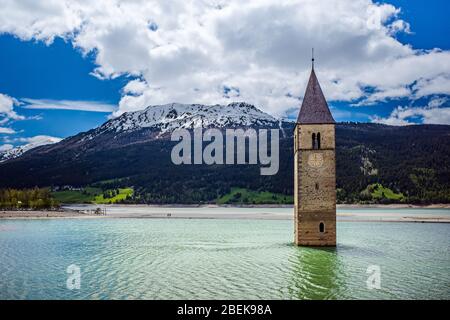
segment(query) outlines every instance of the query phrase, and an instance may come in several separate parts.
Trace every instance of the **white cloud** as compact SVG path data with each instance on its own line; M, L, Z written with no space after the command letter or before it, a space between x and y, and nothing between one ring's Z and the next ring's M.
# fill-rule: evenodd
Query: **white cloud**
M22 120L25 118L24 117L17 114L14 110L14 106L16 106L20 104L17 100L7 95L0 93L0 124L3 124L7 122L11 119L16 120Z
M376 116L372 118L372 122L381 123L391 125L408 125L417 123L430 124L450 124L450 106L444 107L445 103L447 103L448 99L438 98L430 101L428 105L424 107L409 107L399 106L395 109L392 112L388 117L384 118Z
M148 105L174 102L214 104L240 100L255 104L271 114L280 115L298 105L304 91L309 72L311 47L315 47L318 76L328 100L349 101L362 98L368 104L378 101L410 95L427 95L448 92L448 80L450 76L450 52L438 50L427 51L417 50L396 40L394 33L411 31L411 25L399 18L400 9L388 4L380 4L367 0L281 0L237 1L201 0L190 2L182 0L166 1L135 0L131 1L83 1L52 0L43 2L0 0L0 32L9 32L23 39L38 39L49 43L57 36L65 38L85 53L95 52L97 68L92 73L99 77L107 78L125 74L139 76L140 80L132 80L125 87L116 115L126 111L141 109ZM223 93L227 88L235 88L232 95ZM365 87L375 88L368 94Z
M71 34L81 26L82 20L81 11L79 15L74 12L77 10L78 5L69 1L50 0L42 1L16 0L1 0L0 3L2 10L0 14L0 31L12 33L25 40L30 40L34 39L41 40L51 43L55 36L62 36Z
M62 140L61 138L43 135L39 135L33 137L17 138L13 139L15 143L19 142L18 146L14 147L10 144L5 144L0 147L0 162L6 161L6 160L19 157L25 152L39 146L51 144L56 143Z
M47 109L70 110L75 110L95 112L113 112L117 108L115 105L103 103L92 101L84 101L62 100L33 99L24 98L20 100L26 104L21 107L28 109Z
M358 106L371 105L375 104L376 102L385 101L388 99L397 99L411 95L411 90L405 87L398 87L396 88L389 88L378 90L368 96L367 99L363 100L358 103L353 104L354 106Z
M417 82L414 86L415 94L418 97L422 97L434 94L443 94L450 95L450 74L445 74L434 78L428 79L422 79Z
M434 98L429 101L428 106L430 108L434 108L439 107L447 103L450 100L446 97L436 97L438 98Z
M137 79L135 80L129 81L125 87L123 88L123 92L127 94L138 95L140 95L144 93L147 88L147 83L144 81L142 81Z
M62 140L61 138L57 137L50 136L44 135L38 135L36 136L30 137L26 137L18 138L17 141L23 142L29 144L33 144L31 145L38 146L48 144L56 143Z
M54 143L58 142L62 140L62 138L52 136L44 135L35 135L37 136L27 137L9 137L7 136L2 139L4 143L17 145L28 144L33 144L40 145Z
M27 118L23 116L17 114L13 107L18 106L23 104L16 99L5 94L0 93L0 134L15 134L16 132L15 130L9 127L1 127L6 124L13 122L17 120L23 120L27 119L31 120L35 119L39 119L39 116L35 116Z
M3 152L10 150L13 148L13 145L9 144L2 144L4 145L0 145L0 153Z
M397 20L390 24L389 29L391 34L395 34L400 32L411 33L410 27L409 23L406 22L402 20Z
M14 130L10 128L4 127L0 127L0 134L11 134L15 133L15 130Z

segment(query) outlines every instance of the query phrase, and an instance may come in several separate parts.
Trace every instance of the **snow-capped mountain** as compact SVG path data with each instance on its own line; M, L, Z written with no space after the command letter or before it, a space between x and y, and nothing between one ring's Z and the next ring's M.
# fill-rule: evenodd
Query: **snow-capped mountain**
M170 138L170 133L176 129L211 128L282 128L286 124L252 105L243 102L222 105L181 104L177 103L149 106L143 110L128 112L109 120L99 127L90 130L62 140L44 136L36 141L30 141L26 144L0 153L0 163L15 158L33 157L38 154L42 156L57 155L77 159L91 153L134 145L148 143L153 140L164 140Z
M171 104L149 106L145 110L125 113L118 117L107 122L96 129L91 134L84 137L84 140L89 140L98 135L107 132L111 133L128 132L138 130L144 128L153 128L158 130L160 135L180 128L190 129L201 127L205 128L214 127L220 128L227 127L273 126L278 126L279 120L249 104L241 102L242 103L231 103L227 105L211 105L171 103Z
M30 138L28 143L8 150L0 152L0 162L2 162L19 157L24 153L29 150L33 149L39 146L53 144L61 141L62 139L54 137L48 136L36 136L31 138Z

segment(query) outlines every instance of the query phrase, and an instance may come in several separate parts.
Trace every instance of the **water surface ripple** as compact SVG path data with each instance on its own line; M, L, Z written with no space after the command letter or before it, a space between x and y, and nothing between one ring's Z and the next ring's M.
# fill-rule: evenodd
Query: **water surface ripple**
M189 219L50 219L46 220L0 220L0 299L353 299L450 299L450 253L449 246L450 224L428 223L338 222L338 247L331 249L298 248L291 244L293 233L292 222L287 220ZM81 269L81 290L66 289L66 267L76 263ZM381 290L371 290L366 287L368 265L378 265L381 269Z

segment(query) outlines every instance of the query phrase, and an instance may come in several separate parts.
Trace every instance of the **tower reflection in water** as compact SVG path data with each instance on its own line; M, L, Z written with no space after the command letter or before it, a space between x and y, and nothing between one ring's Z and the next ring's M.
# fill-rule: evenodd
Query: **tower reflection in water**
M291 271L288 288L289 294L293 299L345 299L346 295L346 276L343 264L339 260L338 248L326 248L296 247L289 258L290 268Z

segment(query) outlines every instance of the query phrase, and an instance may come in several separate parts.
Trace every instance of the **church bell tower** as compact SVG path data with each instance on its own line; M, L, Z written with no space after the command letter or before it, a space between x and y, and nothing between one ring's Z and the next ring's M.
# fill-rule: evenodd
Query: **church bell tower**
M313 65L301 108L298 117L294 133L294 204L295 244L302 246L336 246L336 175L335 140L335 122L329 109L314 70L314 58Z

